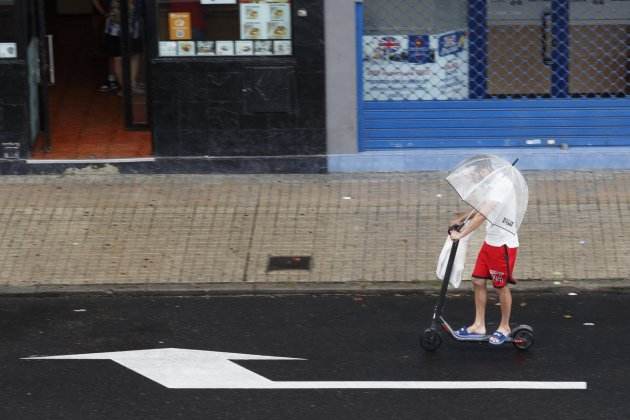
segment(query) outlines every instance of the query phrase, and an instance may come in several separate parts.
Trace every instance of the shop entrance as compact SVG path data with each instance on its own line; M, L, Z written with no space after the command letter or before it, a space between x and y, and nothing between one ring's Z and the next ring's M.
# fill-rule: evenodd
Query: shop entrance
M130 21L137 27L120 25L121 56L118 60L118 72L103 43L104 18L93 7L90 0L30 0L28 13L30 32L28 59L31 77L31 127L38 127L30 154L33 159L94 159L147 157L153 153L147 113L146 71L145 58L146 49L144 31L141 27L145 13L139 1L115 1L110 3L120 6L121 22ZM110 79L118 73L118 84Z

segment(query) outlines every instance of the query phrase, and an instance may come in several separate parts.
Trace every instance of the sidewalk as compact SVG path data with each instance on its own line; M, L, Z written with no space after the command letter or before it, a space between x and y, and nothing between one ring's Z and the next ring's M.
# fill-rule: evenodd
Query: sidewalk
M283 290L358 290L374 288L413 289L437 286L434 270L451 215L467 208L445 182L443 172L416 173L307 175L120 175L0 176L0 293L79 290L224 290L228 291ZM530 205L520 233L521 247L516 273L523 287L576 284L630 285L630 171L567 172L525 171L530 190ZM269 256L312 256L311 271L266 271ZM468 255L470 269L483 234L476 234Z

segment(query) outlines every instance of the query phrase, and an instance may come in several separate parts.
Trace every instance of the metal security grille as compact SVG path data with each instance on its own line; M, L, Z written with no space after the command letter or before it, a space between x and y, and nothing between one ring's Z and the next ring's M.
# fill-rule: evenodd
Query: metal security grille
M467 2L460 0L370 0L364 2L365 22L363 38L364 100L397 100L463 99L468 97L467 60L468 56L467 27Z
M630 1L592 0L553 2L549 0L536 2L520 0L503 1L489 0L487 5L487 93L492 96L557 97L596 97L625 96L628 92L628 36L630 29Z
M392 148L482 146L630 145L630 0L365 0L358 8L360 55L360 150Z
M630 37L630 0L575 0L562 2L547 0L493 0L470 2L466 0L365 0L363 41L364 99L368 101L409 100L441 100L492 97L506 98L595 97L626 96L629 84L628 56Z

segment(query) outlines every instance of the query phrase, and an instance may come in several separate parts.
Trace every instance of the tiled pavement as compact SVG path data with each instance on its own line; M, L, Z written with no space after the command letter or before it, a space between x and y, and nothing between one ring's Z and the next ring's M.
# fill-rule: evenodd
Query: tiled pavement
M446 174L439 172L392 174L270 175L89 175L0 177L0 291L11 292L100 288L109 289L193 289L250 290L275 288L288 289L358 289L374 287L411 288L435 284L435 261L445 239L446 226L453 213L467 209L443 179ZM630 188L630 171L603 172L525 172L530 190L530 205L520 233L521 248L515 274L522 284L562 284L580 280L625 284L630 277ZM282 255L307 255L313 258L311 271L267 271L268 257ZM468 254L470 268L482 235L476 234Z

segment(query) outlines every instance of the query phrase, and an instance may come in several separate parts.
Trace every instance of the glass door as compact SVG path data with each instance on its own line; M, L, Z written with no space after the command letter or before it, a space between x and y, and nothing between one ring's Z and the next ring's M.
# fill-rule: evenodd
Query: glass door
M52 69L51 40L46 35L45 5L44 0L30 0L27 5L28 29L26 52L26 57L28 65L29 98L31 145L39 141L47 151L51 148L49 101L48 86L50 82Z
M122 39L123 88L126 126L130 129L147 129L149 125L147 91L148 48L146 33L146 17L145 0L124 0L120 2L121 8L121 20L128 23L121 27Z

